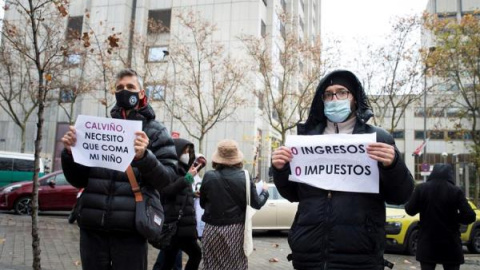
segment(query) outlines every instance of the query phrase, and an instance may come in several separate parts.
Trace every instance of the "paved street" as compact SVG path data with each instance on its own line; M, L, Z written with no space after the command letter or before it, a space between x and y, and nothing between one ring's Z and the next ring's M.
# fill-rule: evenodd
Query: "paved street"
M40 215L40 227L42 255L42 267L46 270L68 270L81 269L79 253L79 235L77 226L68 224L65 214ZM24 270L31 269L32 260L31 233L30 217L19 216L2 212L0 216L0 270ZM286 233L274 233L256 232L254 236L255 251L249 260L249 269L255 270L270 269L292 269L291 265L286 259L286 255L290 252L286 238ZM387 254L386 258L396 264L395 269L420 269L419 265L412 256L407 256L391 254ZM480 269L480 256L466 254L466 264L461 269L467 270ZM149 261L150 269L158 253L153 247L149 252Z

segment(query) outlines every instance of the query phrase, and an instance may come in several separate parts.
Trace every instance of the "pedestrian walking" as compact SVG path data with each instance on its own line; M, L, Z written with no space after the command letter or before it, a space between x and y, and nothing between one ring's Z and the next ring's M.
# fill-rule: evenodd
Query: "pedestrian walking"
M442 264L445 270L456 270L460 269L460 264L464 264L464 259L460 235L459 224L466 225L475 221L476 215L468 203L463 192L459 187L455 186L453 170L451 164L435 164L433 169L426 182L417 186L409 202L405 205L405 209L408 214L412 216L420 212L420 227L417 246L416 259L420 262L422 270L434 270L437 264Z
M75 162L71 153L71 148L76 142L76 135L75 128L71 126L69 131L63 136L62 141L65 148L61 155L63 171L68 182L78 188L84 188L82 194L78 200L78 207L76 216L78 225L80 229L80 252L83 270L147 270L147 240L135 229L135 215L136 203L127 174L109 169L94 167L86 167ZM128 69L121 71L117 74L115 92L116 104L110 112L113 118L139 121L143 121L143 130L136 132L136 138L134 142L135 156L131 164L132 168L140 186L151 189L161 190L175 178L176 162L177 158L174 145L169 133L162 123L155 121L155 113L148 103L141 79L134 70Z
M413 190L413 179L399 153L392 136L382 129L366 123L373 115L362 85L353 73L343 70L339 70L326 75L318 85L307 121L297 127L299 135L346 134L357 134L376 133L377 142L367 146L366 150L370 158L378 161L379 177L379 194L326 190L303 183L289 181L290 169L289 163L293 157L290 148L282 146L272 154L272 171L275 185L282 196L292 202L299 202L297 213L289 234L289 242L292 252L287 258L293 261L294 269L325 269L334 270L357 269L384 269L385 229L385 203L401 204L407 201Z
M243 154L238 148L238 144L233 140L226 140L219 141L217 148L212 157L212 166L214 170L208 171L204 176L200 191L200 204L205 210L202 220L206 223L203 235L202 244L204 253L203 260L203 268L210 270L244 270L248 268L248 262L243 250L244 229L246 206L246 175L243 169ZM250 180L251 207L259 209L264 205L269 196L267 187L265 185L260 195L257 194L255 185Z

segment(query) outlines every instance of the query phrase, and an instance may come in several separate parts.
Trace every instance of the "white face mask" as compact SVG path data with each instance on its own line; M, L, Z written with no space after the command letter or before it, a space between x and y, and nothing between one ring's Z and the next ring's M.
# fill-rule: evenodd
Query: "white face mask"
M187 153L185 153L181 155L179 159L179 161L187 165L188 165L188 163L190 159L190 155Z

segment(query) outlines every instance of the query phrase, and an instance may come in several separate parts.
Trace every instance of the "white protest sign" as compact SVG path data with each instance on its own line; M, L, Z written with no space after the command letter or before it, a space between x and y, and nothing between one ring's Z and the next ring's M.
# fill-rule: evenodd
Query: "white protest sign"
M76 121L75 125L77 141L75 145L71 148L73 157L75 162L90 167L100 167L125 172L135 155L134 147L135 131L142 131L142 121L137 121L127 120L97 117L83 115L79 115Z
M379 193L379 181L378 162L370 158L366 152L366 146L370 143L376 142L376 133L371 134L360 134L356 135L348 134L339 134L307 136L287 136L286 142L286 146L292 149L293 158L290 163L291 173L289 180L306 184L327 190L343 191L348 192L373 193Z

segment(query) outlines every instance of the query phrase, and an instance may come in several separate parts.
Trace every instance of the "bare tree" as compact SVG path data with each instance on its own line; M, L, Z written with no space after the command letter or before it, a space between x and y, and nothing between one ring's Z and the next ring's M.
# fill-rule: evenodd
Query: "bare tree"
M3 46L10 48L23 57L18 59L25 59L25 68L32 71L32 83L28 86L30 90L25 92L35 92L34 99L36 104L37 126L35 142L35 153L32 199L32 225L33 269L37 270L41 270L40 251L40 238L38 232L38 176L40 161L40 155L42 151L42 139L44 120L44 112L47 95L50 89L50 83L58 71L58 66L63 62L64 42L64 32L65 18L68 14L66 6L68 4L66 0L10 0L8 3L11 10L11 17L16 19L11 21L5 20L3 29L1 31Z
M226 52L224 46L218 42L210 41L216 27L196 13L190 12L174 14L179 24L181 36L174 36L170 46L171 50L169 56L176 68L170 71L163 84L172 88L171 102L164 102L167 109L185 128L190 136L198 140L199 152L203 152L203 140L205 136L215 125L231 116L239 106L245 104L245 99L240 92L247 70L240 61L236 61L233 57Z
M83 32L81 38L83 46L86 49L84 58L87 63L86 65L91 69L89 74L84 74L91 84L95 85L97 90L101 90L103 95L98 101L105 107L104 113L105 117L109 117L109 110L115 103L114 97L112 95L112 90L113 80L118 69L126 66L121 60L120 54L122 46L120 36L121 38L121 32L115 32L115 28L107 29L106 26L104 31L95 31L88 21L84 24L87 30ZM89 20L90 16L87 10L85 17ZM100 26L106 23L100 20L99 24ZM95 93L94 98L98 97Z
M287 14L281 14L279 18L281 22L281 33L280 42L272 41L272 37L243 36L242 40L247 49L248 53L256 67L255 73L259 81L258 87L254 89L254 93L258 98L266 118L272 128L281 134L281 144L284 144L287 132L295 128L297 124L306 118L315 92L315 87L327 69L328 59L323 57L321 50L321 44L319 38L314 41L304 40L298 34L298 19Z
M17 51L7 46L0 46L0 106L20 129L20 135L21 141L20 152L25 152L26 142L26 133L27 123L30 117L34 112L38 105L35 89L32 89L31 85L35 82L35 77L25 56Z
M423 89L422 84L422 67L420 47L414 36L416 31L418 31L421 24L418 17L406 17L399 18L394 22L390 33L386 38L387 43L376 46L371 45L366 47L366 55L360 63L360 73L364 79L364 86L370 92L369 101L375 113L373 120L376 125L384 126L389 132L393 132L396 128L404 115L407 108L421 98Z
M480 20L476 14L466 14L459 21L455 18L439 18L435 15L424 14L425 26L433 35L436 43L435 49L428 57L425 64L434 67L435 75L441 79L453 83L458 91L452 92L451 94L445 93L444 98L448 100L449 106L460 108L456 120L456 126L459 131L467 133L472 138L471 151L471 161L474 163L477 170L476 175L474 201L478 206L480 191L480 133L479 129L480 105Z

